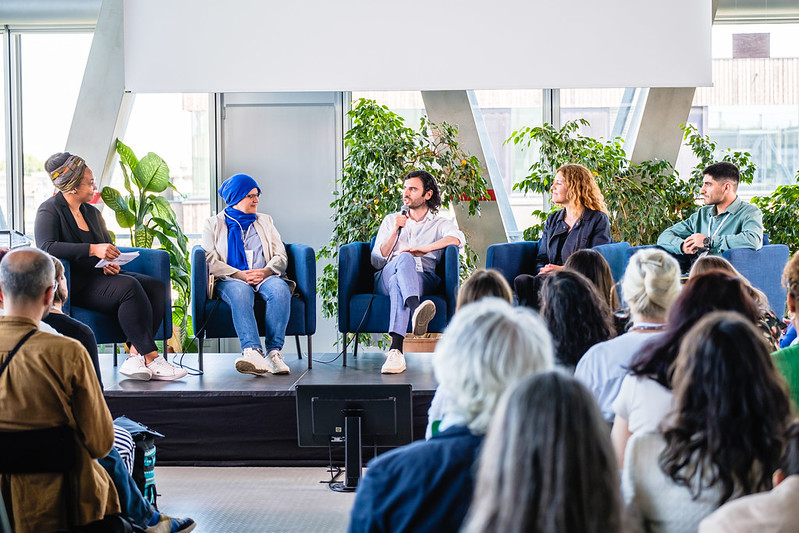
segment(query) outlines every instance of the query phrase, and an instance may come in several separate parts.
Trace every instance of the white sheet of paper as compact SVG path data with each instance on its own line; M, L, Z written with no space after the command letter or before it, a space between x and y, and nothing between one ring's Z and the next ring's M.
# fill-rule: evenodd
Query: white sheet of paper
M119 256L113 261L109 261L102 259L95 265L95 268L101 268L108 264L114 263L120 265L126 264L130 262L139 256L138 250L133 252L121 252Z

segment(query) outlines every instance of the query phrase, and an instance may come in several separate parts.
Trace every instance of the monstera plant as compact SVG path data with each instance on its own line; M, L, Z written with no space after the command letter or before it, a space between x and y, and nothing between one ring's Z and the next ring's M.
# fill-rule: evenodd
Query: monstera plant
M170 179L168 166L162 158L155 153L149 152L140 161L129 147L117 139L116 149L119 156L124 180L125 196L114 188L105 186L100 193L104 203L114 211L116 219L120 227L129 229L133 246L150 249L156 243L170 255L170 272L173 288L177 293L177 298L173 302L173 323L179 326L182 345L186 347L188 336L188 309L190 298L190 270L188 258L188 240L177 222L175 212L165 197L160 195L168 188L177 191Z

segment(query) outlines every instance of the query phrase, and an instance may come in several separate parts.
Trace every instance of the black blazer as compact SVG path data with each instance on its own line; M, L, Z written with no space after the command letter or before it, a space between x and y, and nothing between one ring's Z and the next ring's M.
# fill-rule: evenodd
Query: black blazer
M574 252L581 249L591 248L598 245L611 243L609 218L605 213L585 208L581 217L574 225L568 235L561 251L561 258L563 262ZM543 233L539 243L536 264L538 270L547 264L552 263L557 255L557 236L567 232L568 228L564 221L567 209L562 209L549 216L545 222Z
M100 270L94 268L99 259L89 256L90 243L84 243L81 237L81 233L65 199L62 193L58 193L41 204L36 215L34 227L34 235L37 246L44 251L60 259L69 260L72 271L78 271L85 274L96 273ZM84 203L79 208L89 228L92 244L111 243L112 239L99 210L90 204Z

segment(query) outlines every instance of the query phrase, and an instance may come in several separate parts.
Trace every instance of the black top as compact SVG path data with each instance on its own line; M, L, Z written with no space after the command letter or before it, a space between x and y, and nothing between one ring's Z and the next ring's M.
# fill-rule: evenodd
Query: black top
M584 249L611 242L609 217L604 213L586 208L570 230L564 221L567 209L562 209L550 215L546 220L543 233L539 243L536 264L538 270L549 263L562 265L569 256L577 250ZM564 236L566 237L559 251L559 239Z
M45 316L42 320L64 336L77 340L86 348L92 361L101 389L103 388L99 363L98 349L95 336L91 329L87 325L64 314L52 312Z
M34 236L38 247L44 251L58 258L68 260L73 271L79 271L85 274L96 273L99 269L94 268L99 259L89 256L89 244L111 243L112 239L99 210L90 204L84 203L80 205L80 210L89 228L88 233L79 229L76 222L62 193L58 193L41 204L36 215L34 227Z

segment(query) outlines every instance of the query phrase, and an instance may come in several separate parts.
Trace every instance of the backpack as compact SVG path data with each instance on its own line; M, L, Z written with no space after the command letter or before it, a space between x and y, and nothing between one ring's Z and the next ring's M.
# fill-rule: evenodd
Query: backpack
M156 454L155 437L164 437L164 435L124 416L120 416L113 422L131 432L135 445L133 471L132 476L144 498L157 509L157 493L155 479L155 472Z

